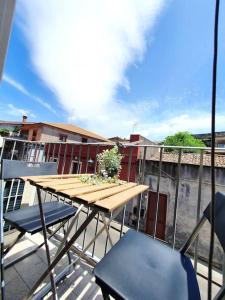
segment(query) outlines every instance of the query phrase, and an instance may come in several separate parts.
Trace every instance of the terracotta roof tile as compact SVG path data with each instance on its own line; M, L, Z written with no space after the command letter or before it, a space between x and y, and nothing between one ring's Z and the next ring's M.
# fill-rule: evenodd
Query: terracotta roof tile
M181 163L183 164L200 165L200 154L194 153L183 153L181 159ZM163 159L162 157L163 162L167 162L176 163L178 162L178 153L163 153ZM225 168L225 155L222 155L216 154L215 159L215 166L218 167ZM206 166L211 166L211 158L210 154L204 154L203 157L203 165ZM158 153L151 156L150 160L157 161L159 161L160 157L160 156Z
M57 128L71 132L79 134L95 139L102 141L109 142L107 139L99 135L94 133L94 132L89 131L79 127L71 124L59 123L42 122L39 124L42 124L53 127Z

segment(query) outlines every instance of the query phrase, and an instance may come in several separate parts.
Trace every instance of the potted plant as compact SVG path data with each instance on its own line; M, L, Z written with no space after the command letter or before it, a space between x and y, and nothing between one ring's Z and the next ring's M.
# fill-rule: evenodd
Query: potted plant
M123 157L119 152L119 150L117 146L115 146L111 149L107 149L105 150L101 153L97 155L97 163L98 167L97 170L97 174L95 174L91 176L85 175L80 178L82 182L91 183L91 184L112 183L120 183L119 176L121 169L121 161Z
M113 148L109 150L110 149L105 150L101 153L97 155L98 167L98 174L103 177L107 178L108 177L112 178L117 177L117 179L121 170L121 161L123 157L119 152L117 146L114 146Z

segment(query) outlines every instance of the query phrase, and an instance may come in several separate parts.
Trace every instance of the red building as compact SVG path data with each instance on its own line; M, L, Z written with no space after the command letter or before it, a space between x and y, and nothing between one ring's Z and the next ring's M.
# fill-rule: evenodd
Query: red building
M49 147L46 147L46 155L48 160L53 161L58 161L58 172L63 174L74 173L94 173L97 167L96 155L106 149L112 148L114 144L107 144L101 143L99 144L79 144L49 144ZM134 182L136 181L138 166L140 160L143 156L143 148L140 147L139 144L155 144L138 134L131 134L130 139L119 143L119 147L120 151L123 156L122 163L122 168L120 176L121 179L129 181Z

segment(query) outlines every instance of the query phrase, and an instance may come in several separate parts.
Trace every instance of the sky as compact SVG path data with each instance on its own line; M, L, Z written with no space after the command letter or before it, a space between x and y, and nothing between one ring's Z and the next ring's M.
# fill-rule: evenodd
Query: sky
M179 131L188 131L192 133L210 132L211 92L213 52L214 0L115 0L111 1L101 0L17 0L12 30L2 82L0 84L0 120L21 120L24 114L28 116L28 120L38 122L42 121L72 123L107 137L118 136L127 137L132 133L138 133L156 142ZM219 41L216 130L225 132L225 3L221 0L219 31Z

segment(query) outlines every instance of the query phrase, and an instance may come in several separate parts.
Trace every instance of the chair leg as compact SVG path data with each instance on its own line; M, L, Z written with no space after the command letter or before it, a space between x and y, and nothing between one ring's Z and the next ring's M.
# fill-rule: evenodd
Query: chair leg
M12 242L4 251L4 257L15 245L25 234L25 232L20 232L18 236L16 237L14 241L12 241Z
M69 265L70 265L72 261L71 257L70 250L68 250L67 254ZM64 237L66 234L65 225L64 227L63 225L63 229ZM64 244L67 244L68 240L69 239L66 239L66 243Z
M0 252L1 256L0 257L0 265L1 287L1 294L0 296L1 300L5 300L5 291L4 272L4 222L5 224L3 217L3 212L4 194L4 184L3 180L0 180L0 248L1 246Z
M110 300L110 297L108 293L102 288L101 287L102 295L104 300Z
M4 273L4 245L3 238L1 238L1 300L5 300L5 288Z
M42 225L44 240L46 251L46 255L48 264L48 268L51 264L50 251L49 249L47 233L47 229L46 227L44 214L42 205L41 194L40 188L37 188L38 204L39 204L40 216ZM51 283L52 288L53 300L57 300L58 299L56 291L56 287L54 279L53 272L51 269L49 272Z

